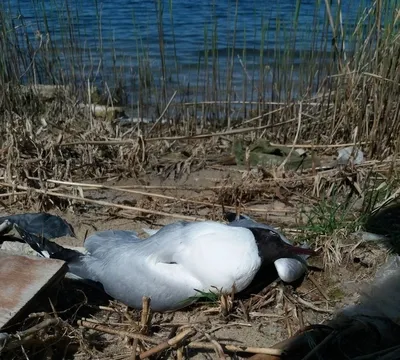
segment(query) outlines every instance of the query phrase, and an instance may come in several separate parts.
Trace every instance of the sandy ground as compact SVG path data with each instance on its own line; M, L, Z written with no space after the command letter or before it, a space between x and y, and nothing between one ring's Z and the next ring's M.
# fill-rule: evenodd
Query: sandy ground
M332 312L357 301L361 288L371 282L378 265L385 261L385 254L382 250L362 246L352 239L345 239L341 251L342 259L332 267L324 267L323 255L311 260L312 264L324 268L324 271L311 273L298 288L294 289L290 286L279 284L272 286L268 292L253 296L252 300L246 299L235 304L235 308L227 318L220 315L216 305L195 305L188 309L171 314L155 315L152 323L156 333L163 333L169 329L168 324L192 323L200 331L207 332L220 342L240 344L244 346L261 347L268 347L292 335L304 326L321 323L332 316ZM56 240L61 244L72 246L82 246L85 238L94 231L110 229L124 229L135 230L143 235L143 228L158 228L177 219L144 216L134 219L134 213L124 213L121 218L121 212L94 205L87 205L71 210L50 212L61 216L71 223L76 232L77 238L65 238ZM258 213L258 220L287 229L294 229L299 221L299 206L285 204L275 197L266 197L262 203L252 203L251 207L267 209L269 213ZM183 205L177 201L172 207L140 194L130 194L107 190L92 190L84 194L94 199L179 213ZM203 186L214 186L228 176L232 178L239 178L243 175L238 171L220 171L212 169L206 169L188 176L179 180L154 178L144 179L150 185ZM81 351L73 356L78 359L89 358L88 353L92 352L96 358L124 358L123 355L129 356L132 349L129 343L114 335L100 334L96 340L99 345L95 346L89 351ZM203 217L207 216L220 218L222 213L220 208L211 209L199 206L196 210L189 210L190 215ZM170 190L162 193L168 196L198 198L199 194L193 191ZM201 359L216 358L214 351L190 351L190 358ZM140 180L124 179L108 184L123 186L137 184ZM110 319L108 312L100 311L90 315L96 319ZM214 193L210 191L202 191L201 198L213 201ZM72 300L77 289L75 285L66 285ZM251 307L247 314L241 307ZM299 296L304 302L294 301ZM89 330L86 336L95 336ZM103 303L108 304L108 298Z

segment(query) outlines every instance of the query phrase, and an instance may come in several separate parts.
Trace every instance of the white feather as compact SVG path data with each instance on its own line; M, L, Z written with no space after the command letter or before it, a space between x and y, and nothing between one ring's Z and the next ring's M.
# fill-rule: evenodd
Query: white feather
M157 311L173 310L187 305L187 299L197 295L196 289L207 292L216 288L226 292L231 292L234 285L237 292L243 290L250 284L261 264L257 245L251 231L244 228L236 228L214 222L196 222L192 223L178 222L164 227L148 239L142 240L137 237L136 233L127 231L107 231L94 234L86 240L85 246L90 255L82 257L75 263L69 263L70 271L81 277L100 282L109 295L133 307L140 308L143 296L150 296L152 308Z

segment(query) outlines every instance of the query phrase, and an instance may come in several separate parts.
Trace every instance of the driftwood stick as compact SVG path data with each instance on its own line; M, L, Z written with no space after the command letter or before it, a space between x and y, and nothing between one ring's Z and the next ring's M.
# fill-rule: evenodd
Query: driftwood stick
M140 359L144 359L156 354L171 347L177 346L178 345L182 342L189 337L194 335L197 332L193 329L191 328L183 331L178 334L174 337L140 354L139 357Z

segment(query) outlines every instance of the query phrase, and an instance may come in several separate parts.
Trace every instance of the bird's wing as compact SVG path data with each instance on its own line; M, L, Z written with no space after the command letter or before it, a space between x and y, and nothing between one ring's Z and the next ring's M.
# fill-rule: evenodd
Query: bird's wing
M195 289L201 287L201 283L190 274L181 264L177 264L172 260L174 252L179 250L179 244L182 238L180 229L183 225L179 223L166 226L160 231L160 235L143 240L139 239L134 232L120 231L104 231L93 235L87 239L85 246L91 254L85 257L78 270L83 270L87 278L102 283L106 291L112 296L136 308L141 306L142 296L151 296L152 308L158 310L170 310L184 306L183 301L194 295Z
M101 254L117 248L123 247L127 244L138 243L142 241L138 236L138 235L135 231L117 230L107 230L94 233L87 238L84 245L87 251L93 256L101 256Z
M166 260L180 264L190 273L208 287L213 286L219 287L229 291L234 283L238 290L248 285L249 281L253 278L261 263L261 260L258 254L258 248L253 235L248 229L231 227L215 222L210 222L185 223L169 232L169 238L174 238L175 248L169 247L162 254L160 259ZM164 228L151 237L151 239L156 239L163 236Z

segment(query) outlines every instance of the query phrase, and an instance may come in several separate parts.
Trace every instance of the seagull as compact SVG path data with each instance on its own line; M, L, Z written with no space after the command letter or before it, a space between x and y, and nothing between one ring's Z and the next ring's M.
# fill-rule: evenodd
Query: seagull
M294 282L303 276L307 269L307 265L304 260L308 258L307 253L301 256L303 260L292 258L279 258L274 261L274 264L279 277L283 282L290 283ZM229 212L225 214L229 226L242 227L250 229L255 228L260 228L268 230L274 233L281 238L282 241L286 243L291 245L291 242L280 232L275 228L269 225L257 222L252 219L248 216L242 214L238 216L235 213ZM265 238L264 240L268 241L271 238Z
M146 239L140 239L135 231L111 230L97 232L87 238L84 245L87 252L83 253L63 247L42 237L32 234L15 224L14 226L24 240L35 249L39 248L42 255L65 260L71 273L81 278L100 283L107 294L131 307L141 309L143 295L151 298L151 308L155 311L173 311L194 303L199 296L199 292L210 292L216 289L223 294L244 290L252 281L254 277L264 263L271 263L281 258L292 258L304 263L306 261L299 255L314 255L314 250L293 246L283 241L277 233L266 228L258 227L247 228L231 226L214 221L196 222L186 222L182 221L167 225Z

